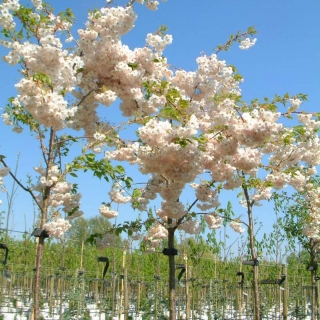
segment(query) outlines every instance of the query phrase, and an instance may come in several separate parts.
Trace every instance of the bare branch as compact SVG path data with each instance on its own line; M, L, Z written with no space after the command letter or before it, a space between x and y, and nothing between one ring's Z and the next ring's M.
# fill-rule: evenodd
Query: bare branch
M127 3L126 7L129 7L133 5L136 0L131 0Z
M79 107L81 103L95 90L93 89L91 90L84 96L83 97L79 102L78 105Z
M42 210L42 208L31 189L28 188L23 185L10 170L9 173L10 175L18 185L25 191L29 193L39 208ZM7 168L9 168L3 159L4 158L0 158L0 162Z

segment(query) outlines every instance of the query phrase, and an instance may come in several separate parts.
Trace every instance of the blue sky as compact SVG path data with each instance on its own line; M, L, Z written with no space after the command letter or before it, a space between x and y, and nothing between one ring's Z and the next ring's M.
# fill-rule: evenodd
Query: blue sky
M160 25L164 24L169 28L168 33L173 35L173 44L168 47L165 52L169 62L176 67L191 70L196 68L195 60L203 51L210 56L213 47L226 42L229 36L240 30L244 31L250 26L254 26L258 32L256 45L247 51L240 50L236 44L227 52L219 52L219 57L236 66L245 79L241 88L245 100L256 98L271 97L277 94L281 95L287 92L291 94L300 93L308 94L308 101L302 107L309 111L319 111L320 99L319 81L320 73L320 39L319 35L320 25L319 15L320 11L320 2L316 0L303 1L299 0L282 1L274 0L265 1L247 0L243 1L233 0L216 1L202 0L193 1L179 0L169 0L161 3L158 10L153 12L138 4L135 5L138 16L134 30L123 38L123 42L131 47L144 46L147 33L156 31ZM19 151L20 155L19 175L22 181L26 181L26 174L33 173L32 167L39 164L41 158L38 142L28 134L27 130L21 135L15 134L1 122L0 127L0 154L7 156L7 163L13 168ZM106 184L91 180L91 176L88 174L82 177L83 207L87 218L97 214L100 203L106 199L108 189ZM98 8L105 5L105 1L99 0L86 1L82 0L56 0L51 4L59 11L71 7L77 18L76 28L83 28L88 9ZM17 230L24 230L26 217L26 223L29 227L33 219L33 208L29 198L22 190L15 201L13 228ZM0 98L0 107L4 107L8 97L15 95L14 84L19 80L19 75L13 68L1 63L0 83L2 91ZM268 205L257 209L259 219L261 219L267 232L272 224L272 206ZM5 195L0 193L0 197L4 202L0 210L6 210ZM119 118L116 110L109 120L117 122ZM6 185L10 188L10 177L5 178ZM6 50L0 49L0 54L4 55ZM113 2L123 4L124 0ZM131 218L126 214L126 219Z

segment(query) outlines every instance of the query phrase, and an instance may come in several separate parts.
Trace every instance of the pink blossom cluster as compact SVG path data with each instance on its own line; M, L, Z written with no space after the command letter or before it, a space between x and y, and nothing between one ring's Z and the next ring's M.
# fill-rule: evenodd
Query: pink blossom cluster
M0 178L2 178L8 175L10 171L10 168L6 167L2 167L1 169L0 167Z
M154 49L157 53L162 53L162 52L166 47L168 45L172 43L172 36L170 35L166 35L162 37L161 36L157 34L153 34L149 33L147 36L146 41L148 45Z
M80 77L76 72L74 65L79 63L79 58L63 49L61 41L53 34L48 33L42 36L39 44L33 44L26 42L22 44L16 41L6 44L11 50L8 55L4 58L9 64L13 65L22 60L26 68L23 72L25 77L15 85L19 94L17 97L18 102L40 123L48 127L52 127L56 130L60 130L66 127L67 119L74 116L77 109L77 106L69 106L68 102L61 93L62 90L71 91L75 86L79 84Z
M9 12L12 10L18 10L20 6L19 4L19 0L8 0L6 1L1 3L0 6L0 24L3 29L11 30L15 28L16 23L14 21L12 13Z
M218 194L217 190L212 189L210 185L207 181L203 181L199 184L193 183L191 185L195 190L195 194L196 198L200 201L197 205L197 206L200 210L205 211L219 206L220 204L219 200L218 199Z
M256 42L257 40L256 38L252 39L248 38L246 38L240 42L239 48L243 50L246 50L253 46Z
M167 221L167 218L179 219L185 216L187 212L185 210L184 206L181 202L177 201L171 201L173 202L166 201L164 202L162 202L161 206L162 207L157 210L157 215L165 221Z
M54 185L55 186L51 189L52 193L50 199L50 205L54 207L59 206L63 206L62 210L66 213L68 213L72 212L72 215L68 216L69 221L70 220L83 215L83 212L78 209L81 203L80 201L81 197L81 193L74 193L71 191L73 186L71 183L63 182L59 182Z
M224 219L220 217L215 214L205 214L204 217L204 219L208 226L210 230L221 228L223 220Z
M97 103L102 103L107 106L113 102L116 97L120 97L122 101L121 108L124 114L128 116L138 112L153 113L154 107L149 105L145 98L142 90L140 84L147 80L147 72L152 72L156 63L152 62L158 57L151 48L139 48L132 51L125 45L120 42L120 36L130 31L134 24L136 17L132 7L123 8L119 7L117 8L102 8L99 14L94 14L90 16L85 30L79 30L80 41L79 42L79 49L84 55L82 59L83 63L83 67L87 72L82 75L82 80L80 86L83 96L93 89L93 84L106 89L94 94L86 99L86 105L91 105L91 109L97 107ZM157 78L162 78L162 72ZM163 63L157 63L160 67ZM136 67L130 67L132 63Z
M53 166L48 169L47 176L45 173L45 168L41 167L34 167L34 170L40 174L39 183L32 189L40 193L35 197L40 205L43 201L43 195L42 193L44 188L50 187L50 195L48 204L52 208L56 209L62 206L62 210L67 213L73 212L67 219L73 219L82 215L83 215L83 212L79 210L81 194L72 192L73 187L72 183L69 183L65 181L60 181L61 175L60 171L58 166Z
M59 239L61 239L66 232L71 226L71 225L68 220L62 219L61 218L54 221L48 222L47 222L43 227L50 236Z
M263 187L257 187L253 196L252 195L252 200L256 201L265 200L269 200L271 198L272 194L271 192L272 188L270 187L265 187L261 186Z
M38 185L33 189L39 190L39 192L42 188L47 187L53 186L53 184L57 182L60 176L60 171L58 167L58 166L55 165L48 169L48 174L46 178L46 173L44 168L42 167L34 167L34 170L40 174L42 176L39 178L39 182Z
M320 188L312 183L308 183L306 188L305 190L305 194L306 202L308 203L309 207L309 211L310 215L306 222L303 230L303 234L308 237L318 241L320 240L319 225L320 227Z
M42 0L32 0L32 3L36 10L41 10L43 8L42 4Z
M302 102L299 98L293 98L289 99L289 100L291 104L291 107L290 105L289 109L291 112L293 111L296 111L298 109Z
M229 225L230 225L230 226L235 232L239 233L243 233L245 230L242 226L242 224L240 222L236 221L231 221Z
M319 229L320 225L319 225L318 221L312 221L312 223L306 223L304 227L302 232L303 234L304 235L317 241L319 241L320 240Z
M156 222L155 225L148 230L148 234L144 237L144 241L147 243L150 248L155 248L162 240L167 238L168 232L166 228L162 225L160 223Z
M203 229L204 228L200 225L198 220L192 220L190 219L185 221L177 227L179 228L177 229L182 230L189 234L199 234Z
M159 4L159 2L158 1L148 0L146 3L146 7L151 10L157 10L157 8Z
M109 219L113 218L118 216L118 212L113 210L111 210L110 206L105 205L101 205L99 208L99 211L101 215Z
M10 168L6 167L2 167L1 169L0 167L0 186L4 184L3 181L3 177L7 176L10 171ZM2 204L2 200L0 200L0 204Z
M124 196L124 189L112 188L109 193L110 198L112 201L116 203L121 204L127 203L131 201L131 196Z

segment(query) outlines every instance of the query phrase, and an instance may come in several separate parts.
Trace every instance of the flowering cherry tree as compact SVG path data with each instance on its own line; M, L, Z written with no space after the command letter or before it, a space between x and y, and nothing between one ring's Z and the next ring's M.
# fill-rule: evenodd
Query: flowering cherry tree
M284 214L283 218L279 220L279 224L283 229L287 237L290 248L295 253L297 245L303 251L307 253L307 259L308 269L310 272L312 288L311 299L311 307L312 317L315 317L316 311L316 305L315 301L316 297L316 292L315 288L316 284L316 277L318 264L317 259L319 255L320 244L319 221L318 223L319 209L319 203L318 199L319 191L319 176L313 176L308 179L308 183L304 186L304 184L301 184L302 188L298 188L295 193L282 192L281 194L276 194L273 196L275 205L275 210Z
M81 106L87 97L85 96L70 102L70 96L80 82L81 74L76 62L81 54L74 52L70 54L63 47L62 43L56 34L60 32L68 37L73 20L73 16L70 10L54 15L50 6L40 1L33 2L33 8L25 7L17 1L3 1L0 7L1 32L3 36L0 44L9 49L4 60L11 65L20 65L22 78L16 85L18 95L10 99L2 116L4 123L12 127L13 131L19 134L27 127L40 143L42 165L33 167L37 174L36 181L29 186L18 179L8 166L4 155L0 155L0 161L3 166L0 170L1 182L3 177L9 174L22 189L29 193L40 212L39 232L34 234L39 237L37 249L37 256L34 289L34 319L40 319L40 279L44 241L48 235L60 239L71 226L69 221L83 214L80 208L81 195L77 190L77 185L66 181L69 175L76 177L76 170L92 170L95 176L122 180L128 186L131 179L124 176L124 171L121 166L112 167L109 162L96 158L95 152L99 152L102 144L101 140L112 145L114 131L110 126L99 119L95 112L96 105L79 115L77 124L72 120L80 108L89 109L85 106ZM77 131L84 130L87 143L84 147L76 149L77 156L72 159L69 155L69 150L80 140L63 131L67 128ZM17 32L18 26L22 30ZM65 161L70 161L66 166Z
M77 35L72 34L73 15L70 9L56 15L48 4L33 0L33 7L25 7L16 0L4 0L0 7L0 20L3 38L0 43L9 50L4 60L11 65L20 64L22 79L16 84L17 96L11 99L2 117L18 134L26 126L37 133L46 166L35 168L39 175L38 183L32 188L26 188L41 210L41 228L59 238L70 225L57 217L52 222L50 213L60 207L70 219L80 215L80 197L74 185L67 182L67 176L81 169L90 170L99 178L109 176L115 180L109 194L111 202L101 204L100 213L107 218L114 218L118 213L111 204L131 203L134 209L148 213L145 243L154 248L164 238L168 240L170 303L170 319L176 319L174 297L175 291L174 236L177 228L194 235L202 230L197 213L201 213L210 229L220 227L224 217L219 214L219 194L240 189L248 220L239 217L231 221L231 227L237 232L243 232L246 225L249 233L252 261L258 258L255 249L252 210L262 200L268 200L273 192L289 184L297 189L308 188L309 178L320 161L319 141L317 130L319 123L314 115L298 111L304 95L276 97L271 100L246 102L242 100L240 86L243 79L234 67L219 59L217 54L222 50L228 50L233 43L239 43L240 49L247 49L256 43L254 28L232 35L226 44L219 46L214 54L203 54L197 58L197 68L193 71L174 69L164 56L165 47L173 42L163 26L157 32L147 34L145 47L131 49L120 39L133 28L137 16L134 11L134 3L138 2L153 10L157 10L158 1L132 0L124 7L117 7L107 0L107 6L89 13L84 29L79 29ZM111 161L121 161L138 166L140 172L149 177L144 187L130 190L131 180L125 176L122 167L111 167ZM125 124L114 127L99 117L98 108L111 106L118 97L121 101L120 107ZM79 141L77 137L66 134L66 129L79 133L87 143L66 167L59 159L68 153L69 145ZM258 268L254 265L255 319L260 319L258 283ZM40 237L37 255L37 267L35 288L38 288L44 238ZM183 193L191 187L194 191L194 200L190 205L183 202ZM127 225L127 232L137 238L143 224ZM136 131L130 140L122 139L122 132L132 125ZM280 120L296 117L300 125L288 127ZM161 203L154 214L149 208L152 201L161 199ZM35 294L35 319L39 319L39 295ZM105 157L99 160L95 155L103 152ZM317 192L313 191L312 201L317 201ZM0 161L7 167L3 156ZM24 28L18 33L18 25Z

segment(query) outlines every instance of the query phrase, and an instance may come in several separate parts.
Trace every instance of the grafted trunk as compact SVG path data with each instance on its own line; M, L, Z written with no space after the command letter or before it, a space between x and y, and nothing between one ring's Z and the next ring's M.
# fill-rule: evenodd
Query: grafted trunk
M242 186L247 206L248 222L249 242L251 254L251 260L253 261L257 261L257 254L255 248L254 228L254 224L252 212L253 203L254 203L250 198L247 187L244 183ZM256 320L260 320L261 316L260 311L261 313L260 302L259 281L259 272L258 265L254 262L253 269L253 290L254 310L253 308L254 314L253 319ZM243 176L244 178L244 173Z
M45 236L40 236L37 246L36 253L36 261L34 281L34 290L33 294L34 298L34 320L40 320L41 318L40 306L41 286L41 274L42 262L45 240ZM44 225L47 221L48 210L49 206L49 201L51 189L51 186L49 186L44 188L43 199L41 210L41 214L40 227L43 230ZM51 128L50 135L49 146L48 153L46 159L47 159L46 164L47 165L46 172L46 179L49 179L48 173L53 164L53 152L55 135L55 131ZM44 153L44 157L46 156Z
M169 263L169 310L170 314L169 315L169 320L176 320L176 316L175 295L175 256L173 255L168 255ZM169 228L168 231L168 249L170 250L174 249L174 233L175 229L173 228Z
M315 245L313 239L310 239L310 245L311 249L310 256L310 269L311 273L310 277L311 291L311 319L317 319L316 316L317 312L316 295L316 274L317 266L316 257L316 253L314 249Z
M253 281L254 303L254 319L256 320L260 320L260 300L259 283L258 281L259 277L259 270L258 265L254 265L253 268ZM255 261L257 260L257 256L254 243L254 227L252 213L252 209L251 207L252 206L248 207L249 229L249 238L251 254L251 258L254 262Z
M42 261L44 245L44 238L40 237L37 245L36 256L36 267L34 281L34 320L39 320L41 315L40 312L40 290L41 286L40 279L41 273Z

